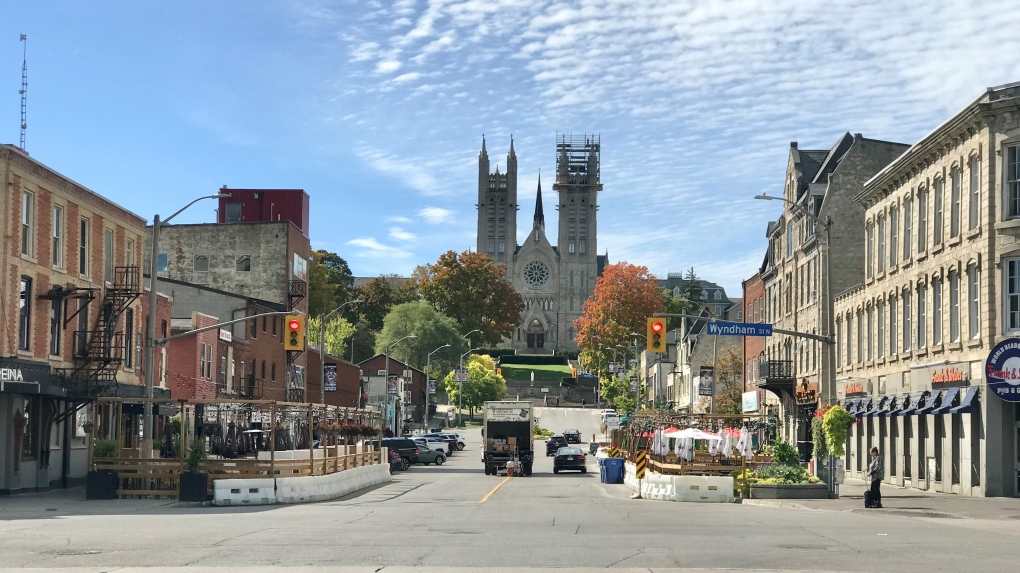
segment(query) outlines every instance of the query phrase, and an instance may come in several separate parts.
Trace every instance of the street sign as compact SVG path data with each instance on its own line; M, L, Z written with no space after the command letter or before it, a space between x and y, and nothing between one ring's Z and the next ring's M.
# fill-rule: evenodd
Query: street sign
M773 332L773 325L762 323L746 323L717 321L708 323L706 331L708 335L741 336L772 336Z

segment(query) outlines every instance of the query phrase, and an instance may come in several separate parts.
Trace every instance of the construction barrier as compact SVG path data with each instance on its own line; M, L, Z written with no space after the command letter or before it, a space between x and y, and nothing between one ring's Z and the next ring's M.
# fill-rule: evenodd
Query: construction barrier
M278 503L305 503L315 501L325 501L345 496L364 488L390 481L389 465L379 464L363 466L328 475L281 478L276 480L276 499Z
M728 503L733 502L734 478L729 476L724 477L718 476L672 476L674 496L673 501L713 503Z
M643 479L645 475L646 471L647 463L647 459L646 452L642 451L638 451L636 454L635 467L636 465L636 475L637 479Z
M636 465L630 462L626 462L624 470L624 484L634 492L640 492L640 483L636 476Z
M275 480L270 478L263 478L259 479L227 479L213 480L213 504L219 506L250 505L268 505L276 503Z

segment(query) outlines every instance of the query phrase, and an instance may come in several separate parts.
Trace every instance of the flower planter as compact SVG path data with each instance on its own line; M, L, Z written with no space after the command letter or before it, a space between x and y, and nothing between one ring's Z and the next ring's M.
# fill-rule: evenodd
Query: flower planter
M178 502L203 502L207 500L208 496L208 474L198 473L183 472L180 474Z
M110 470L100 470L88 472L86 483L86 499L95 500L108 500L117 499L117 492L119 481L115 472Z
M823 483L820 484L752 484L750 487L750 499L828 499L828 486Z

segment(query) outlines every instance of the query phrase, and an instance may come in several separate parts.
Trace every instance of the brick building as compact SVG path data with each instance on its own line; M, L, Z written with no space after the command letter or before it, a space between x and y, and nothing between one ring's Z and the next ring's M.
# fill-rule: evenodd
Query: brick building
M379 354L358 364L364 378L368 381L366 392L369 396L369 404L384 412L387 420L397 419L398 423L395 430L400 431L400 422L409 417L416 422L423 419L424 408L422 390L425 384L425 373L391 356L388 361L389 377L397 377L397 395L388 395L386 389L386 355Z
M762 411L762 407L766 404L766 392L757 387L756 382L760 375L759 364L764 355L765 343L765 337L744 336L743 341L743 359L745 367L744 386L744 392L755 392L757 396L758 411ZM764 284L757 272L742 283L744 313L745 321L751 323L763 323Z
M361 367L336 357L327 354L323 357L328 370L334 366L336 378L335 390L330 390L328 385L325 394L325 404L329 405L354 408L358 407L363 387ZM309 402L320 403L322 371L317 346L309 345L307 353L308 369L307 382ZM327 378L332 374L327 371Z
M78 407L98 395L141 396L142 390L139 366L140 333L143 329L138 268L145 229L144 219L64 176L12 145L0 145L0 179L5 187L0 206L0 230L7 239L0 253L0 267L4 268L2 322L0 372L4 379L0 395L0 493L41 490L75 483L85 476L86 452L82 441L85 411ZM112 410L94 421L98 433L111 430ZM127 430L137 428L138 416L126 414L120 418Z

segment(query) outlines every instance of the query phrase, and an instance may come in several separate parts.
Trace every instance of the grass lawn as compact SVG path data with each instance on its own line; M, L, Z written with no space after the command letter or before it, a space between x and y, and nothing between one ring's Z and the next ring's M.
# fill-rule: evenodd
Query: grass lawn
M536 365L514 364L501 366L502 371L502 375L506 380L527 381L531 380L531 373L534 372L535 381L551 381L558 382L563 378L569 378L573 374L570 365Z

